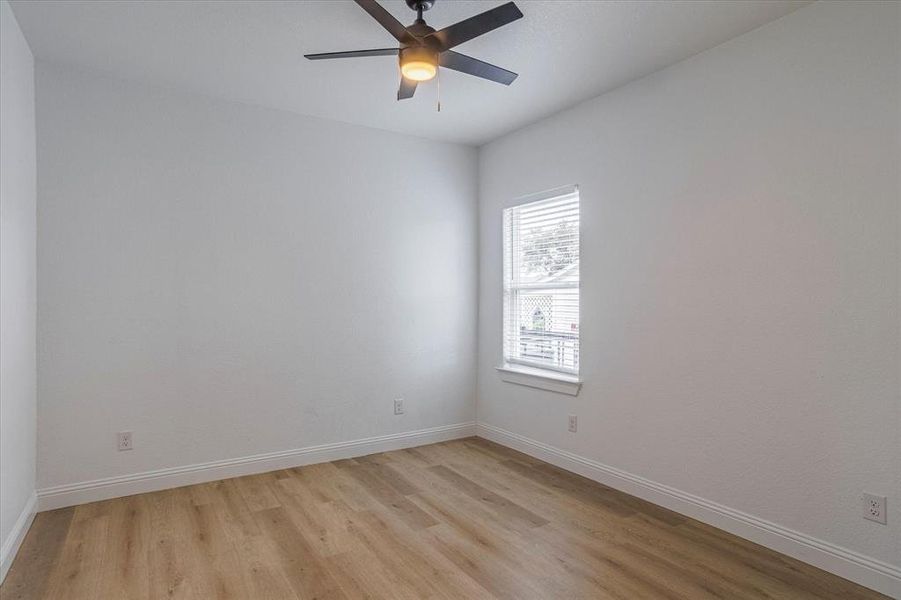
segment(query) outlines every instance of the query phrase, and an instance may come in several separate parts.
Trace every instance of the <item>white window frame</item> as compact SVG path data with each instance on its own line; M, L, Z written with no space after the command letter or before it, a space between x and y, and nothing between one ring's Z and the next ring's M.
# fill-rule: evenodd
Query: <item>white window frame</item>
M581 351L579 347L579 358L576 369L569 369L507 355L508 323L506 309L502 308L501 342L502 364L496 368L503 381L570 395L578 395L582 381L580 377L581 361ZM569 185L518 198L503 209L504 210L539 201L552 199L575 194L579 197L581 215L581 199L578 185ZM581 325L581 218L579 222L579 282L571 286L579 291L579 319ZM504 264L502 270L502 298L509 292L508 283L505 278L508 268L512 270L516 267ZM502 259L516 261L518 257L512 255L507 257L504 248L507 243L506 230L502 234ZM578 343L581 347L581 328L580 326ZM553 288L568 287L555 283ZM502 218L502 224L507 220Z

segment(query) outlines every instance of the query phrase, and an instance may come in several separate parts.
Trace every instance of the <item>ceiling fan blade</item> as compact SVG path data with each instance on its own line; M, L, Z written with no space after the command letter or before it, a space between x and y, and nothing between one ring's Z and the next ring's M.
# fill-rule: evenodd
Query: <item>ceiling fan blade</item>
M310 54L304 55L306 59L315 60L343 58L365 57L376 56L398 56L399 48L384 48L382 49L377 49L350 51Z
M355 2L377 21L393 36L400 42L407 43L414 41L415 39L407 30L405 26L392 15L375 0L355 0Z
M417 86L417 82L401 76L401 80L397 95L398 100L413 98Z
M447 50L481 35L503 26L523 17L522 13L512 1L505 4L454 24L430 34L424 38L428 44L435 46L440 50Z
M519 75L513 72L491 64L454 51L444 51L439 56L439 65L454 70L485 79L506 85L510 85Z

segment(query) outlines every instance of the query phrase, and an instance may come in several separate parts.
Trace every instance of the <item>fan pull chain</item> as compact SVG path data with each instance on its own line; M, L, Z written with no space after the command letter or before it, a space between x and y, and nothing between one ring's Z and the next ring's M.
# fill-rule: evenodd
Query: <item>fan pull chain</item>
M440 67L436 72L437 86L437 112L441 112L440 86Z

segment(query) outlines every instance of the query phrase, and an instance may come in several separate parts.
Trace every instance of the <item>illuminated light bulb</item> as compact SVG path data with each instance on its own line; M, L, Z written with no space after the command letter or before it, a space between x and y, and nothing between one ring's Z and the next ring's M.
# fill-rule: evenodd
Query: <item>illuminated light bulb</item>
M408 79L419 82L430 80L436 76L438 67L437 62L437 53L429 48L421 47L409 47L403 49L400 54L400 66L403 76Z
M435 77L437 73L437 67L435 64L423 61L414 60L403 64L401 67L402 74L408 79L420 82L429 80Z

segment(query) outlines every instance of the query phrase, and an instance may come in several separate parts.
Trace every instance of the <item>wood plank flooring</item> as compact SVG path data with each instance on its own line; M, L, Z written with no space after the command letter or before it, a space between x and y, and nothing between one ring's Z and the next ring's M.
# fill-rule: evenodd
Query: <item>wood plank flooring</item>
M39 514L0 592L2 600L27 599L342 599L346 598L435 599L465 598L566 599L840 598L845 600L885 598L857 585L734 536L484 440L468 439L105 501Z

